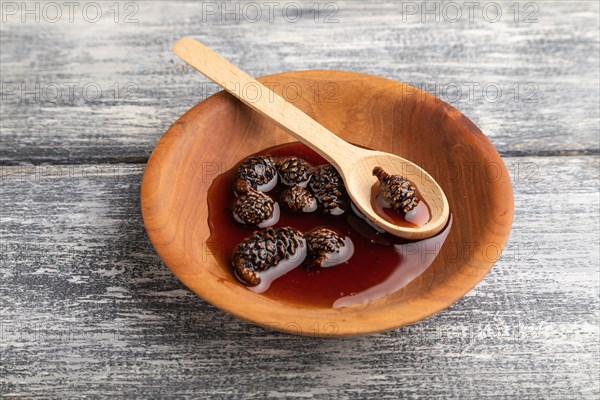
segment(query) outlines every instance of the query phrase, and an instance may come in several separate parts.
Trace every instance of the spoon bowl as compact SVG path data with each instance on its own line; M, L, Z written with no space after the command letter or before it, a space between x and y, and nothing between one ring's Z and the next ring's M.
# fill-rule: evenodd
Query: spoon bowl
M173 49L174 53L251 108L274 121L290 134L317 152L334 166L343 178L348 193L360 211L376 225L393 235L407 239L424 239L441 232L449 219L449 206L444 192L431 176L417 165L398 156L382 152L371 152L349 144L279 95L229 62L201 43L191 38L183 38L176 43ZM406 228L386 221L377 214L371 205L371 186L378 180L371 174L375 166L381 166L391 174L398 174L402 171L411 171L410 175L404 176L414 183L430 208L431 217L429 222L423 226ZM411 176L420 176L419 181L411 180Z
M339 169L351 198L360 212L386 231L409 240L416 240L431 237L440 232L446 226L449 216L449 204L441 188L429 173L415 164L399 156L379 151L372 151L352 146L352 165L341 165ZM413 182L419 190L420 198L429 206L430 219L425 225L418 227L403 227L388 222L375 212L371 204L371 189L376 180L373 176L372 172L375 167L380 167L387 171L391 171L395 174L399 174Z

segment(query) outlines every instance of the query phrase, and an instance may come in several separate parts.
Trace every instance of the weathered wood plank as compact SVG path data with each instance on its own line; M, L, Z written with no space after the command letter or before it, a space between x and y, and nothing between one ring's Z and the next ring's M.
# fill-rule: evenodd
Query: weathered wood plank
M93 23L95 7L82 14L86 1L74 10L71 24L67 6L61 5L61 19L54 23L55 14L40 1L29 6L34 14L24 14L20 2L2 2L18 6L17 11L4 12L0 29L2 98L0 163L42 162L77 163L142 161L148 156L158 138L179 115L217 88L186 67L171 54L170 47L179 37L192 34L257 77L289 70L316 69L342 69L379 75L414 84L434 93L458 107L486 132L504 155L598 151L599 7L596 1L561 1L516 2L519 14L515 13L515 2L482 2L472 10L459 1L460 21L454 9L446 8L442 2L395 2L390 0L370 2L358 1L330 2L280 2L272 10L263 2L182 2L127 2L99 1L102 20ZM250 4L258 4L262 11L258 16ZM437 16L424 11L438 8ZM303 7L301 17L296 7L300 3ZM40 6L36 23L35 4ZM497 19L497 4L502 15ZM114 5L121 11L116 17Z
M423 322L393 332L362 338L323 340L289 336L249 325L217 310L185 289L162 264L147 240L140 217L139 190L143 166L103 165L1 167L2 261L0 295L1 394L8 396L56 398L108 395L150 398L179 397L302 396L318 398L401 398L596 399L599 393L598 326L599 309L598 220L599 206L598 157L581 157L507 158L507 165L514 180L516 213L513 232L503 257L485 280L455 306Z

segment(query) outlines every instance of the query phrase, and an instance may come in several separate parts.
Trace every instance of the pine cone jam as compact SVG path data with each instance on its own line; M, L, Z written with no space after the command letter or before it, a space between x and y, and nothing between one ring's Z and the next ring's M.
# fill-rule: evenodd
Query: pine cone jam
M303 159L296 157L288 157L278 163L278 171L281 182L286 185L291 186L298 186L305 188L311 178L312 172L312 166Z
M416 195L416 191L412 183L407 179L400 175L390 175L384 171L381 167L375 167L373 171L373 175L376 176L380 183L380 194L387 203L396 211L405 214L414 209L417 205L419 201Z
M343 237L335 231L327 228L319 228L308 233L306 237L309 253L307 263L307 268L312 269L320 267L323 268L329 268L347 262L352 256L354 252L354 247L351 239L347 237Z
M243 179L239 181L238 167L215 178L208 192L208 220L212 235L206 243L208 252L223 266L230 270L232 278L237 280L249 290L269 298L316 307L346 307L375 300L402 288L429 266L435 258L430 249L440 250L451 226L451 221L442 234L421 242L408 242L376 229L360 214L347 197L344 185L335 168L326 164L326 160L300 143L291 143L267 149L255 156L261 160L270 160L274 163L293 158L304 160L309 165L318 165L305 188L284 185L278 177L278 182L266 195ZM273 208L279 202L281 208L278 222L274 226L262 228L249 224L237 222L231 215L237 201L249 209L256 205L238 199L250 193L259 205L265 200L264 215L268 214L267 196L273 200ZM294 212L284 200L284 193L297 195L299 199L314 197L321 212ZM385 204L387 208L381 208L382 215L388 213L398 219L404 220L404 215ZM409 214L425 204L419 196L418 190L413 186L419 203ZM378 180L371 195L375 198L379 195L380 184ZM253 215L247 221L256 222L265 217ZM290 203L299 209L304 201ZM332 210L346 212L336 216Z
M348 207L348 197L341 177L335 168L331 165L327 165L317 168L313 174L313 178L310 183L310 187L322 208L323 214L339 215L343 214Z
M234 182L236 191L240 181L246 182L252 186L252 188L261 192L267 192L273 189L277 183L277 168L275 162L271 156L254 156L243 161L236 170Z
M289 210L296 212L306 212L304 213L314 212L317 208L317 201L311 192L306 189L299 186L292 186L284 191L281 196L282 203L286 205Z
M233 203L233 216L236 221L242 224L256 226L262 228L274 225L278 222L280 213L278 204L272 200L269 196L256 190L248 183L244 181L237 181L236 188L240 194Z
M373 174L379 181L372 187L371 202L374 210L383 218L397 225L404 226L423 226L429 221L429 210L424 202L420 200L416 188L411 181L400 175L390 175L380 167L373 168Z
M232 258L232 265L237 278L257 292L262 292L268 289L272 281L301 264L305 260L307 249L306 240L301 232L291 227L286 227L278 229L268 228L262 231L256 231L237 246Z

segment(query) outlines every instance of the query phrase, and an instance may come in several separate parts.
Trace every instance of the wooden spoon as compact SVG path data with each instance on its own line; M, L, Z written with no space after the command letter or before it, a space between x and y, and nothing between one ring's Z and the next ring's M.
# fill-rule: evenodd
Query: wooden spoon
M375 224L391 234L408 239L421 239L433 236L440 232L445 226L449 217L449 206L445 195L441 188L429 174L417 165L401 157L388 153L363 149L348 143L341 139L289 102L196 40L189 38L181 38L172 49L176 55L250 107L274 121L290 134L317 152L334 166L343 178L347 190L356 207ZM378 165L390 174L401 174L416 185L421 197L429 207L430 221L422 227L405 227L392 224L378 215L371 205L371 188L377 181L372 172Z

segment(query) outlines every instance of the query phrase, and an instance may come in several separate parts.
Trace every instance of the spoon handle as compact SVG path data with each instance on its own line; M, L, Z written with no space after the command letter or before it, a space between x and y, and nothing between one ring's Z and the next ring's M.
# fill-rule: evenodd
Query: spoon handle
M231 94L253 109L266 116L277 123L294 137L314 150L336 167L340 167L340 162L352 158L352 154L356 147L349 144L337 136L282 97L198 41L187 37L179 40L173 48L175 54Z

